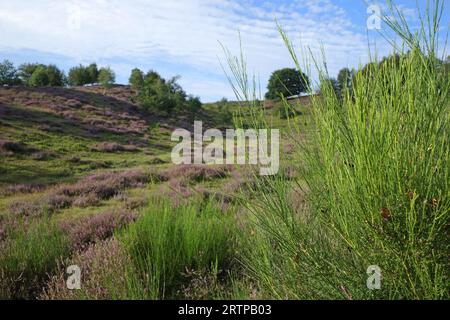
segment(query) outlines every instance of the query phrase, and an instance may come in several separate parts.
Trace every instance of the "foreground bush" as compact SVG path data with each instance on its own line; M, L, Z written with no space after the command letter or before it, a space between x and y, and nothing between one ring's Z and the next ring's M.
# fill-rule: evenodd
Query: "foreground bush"
M388 24L403 40L409 54L402 53L402 58L382 65L374 63L364 72L358 72L354 80L353 93L347 90L342 101L337 95L332 85L324 85L321 98L313 97L313 109L317 132L302 149L305 159L295 159L307 163L302 173L305 183L299 181L308 199L308 208L297 211L289 199L292 182L281 178L260 179L255 190L260 199L256 204L247 204L254 215L254 223L248 228L253 237L243 236L244 252L242 259L251 278L255 279L263 297L274 298L331 299L449 299L448 228L450 205L448 189L450 161L449 96L450 81L436 63L436 43L438 27L422 31L423 38L412 36L394 10ZM371 291L367 285L369 266L378 266L381 272L381 288ZM435 6L429 17L432 26L438 26L442 1L434 1ZM245 71L230 60L240 83L245 82ZM281 32L297 66L299 65L291 45L285 34ZM319 70L321 80L330 78L325 71ZM244 92L241 96L252 96Z

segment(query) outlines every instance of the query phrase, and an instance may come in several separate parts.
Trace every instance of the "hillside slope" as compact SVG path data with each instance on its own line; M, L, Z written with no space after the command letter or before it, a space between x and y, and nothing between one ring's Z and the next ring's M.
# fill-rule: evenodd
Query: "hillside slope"
M133 199L137 197L139 202L149 197L149 189L143 181L148 182L148 173L152 170L152 180L171 180L169 185L155 186L155 191L172 193L172 198L193 193L187 189L184 177L191 178L195 185L216 175L214 170L196 167L172 169L170 154L173 145L170 136L174 128L181 127L191 130L194 119L204 121L205 126L224 125L216 122L214 110L201 110L195 115L182 111L169 115L159 112L142 110L133 100L133 91L127 86L115 86L108 89L94 87L54 88L0 87L0 215L17 211L27 215L36 209L34 203L39 202L38 208L57 197L57 209L64 209L70 213L94 213L110 208L116 210L126 205L126 201L117 201L109 195L128 194ZM81 211L59 199L59 189L69 184L73 188L89 189L78 202L86 202ZM97 196L108 183L110 188L117 188ZM94 191L96 199L91 199L90 187ZM208 195L210 186L202 190ZM98 200L104 201L100 208ZM217 174L220 179L224 174Z

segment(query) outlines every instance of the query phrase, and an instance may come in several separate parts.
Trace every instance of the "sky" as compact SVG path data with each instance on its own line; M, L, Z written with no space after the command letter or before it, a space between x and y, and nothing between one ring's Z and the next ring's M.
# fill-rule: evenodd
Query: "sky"
M131 70L136 67L144 71L155 70L164 77L181 76L179 82L187 93L200 96L203 102L217 101L223 97L234 100L234 95L221 66L226 59L221 44L235 54L239 53L239 32L249 71L257 76L264 91L271 73L276 69L295 66L277 31L275 19L279 22L299 51L300 60L305 51L309 50L318 57L323 47L329 73L334 77L342 67L355 67L368 61L369 45L382 57L392 50L377 30L368 30L367 21L370 15L366 6L377 2L385 12L387 8L384 1L356 0L171 0L24 0L18 1L0 0L0 60L7 59L18 65L25 62L53 63L67 72L74 65L95 62L100 66L110 66L116 73L116 82L127 84ZM415 0L397 0L396 2L412 26L419 24L419 18ZM447 29L450 18L448 3L442 21ZM419 6L424 7L425 0L418 0Z

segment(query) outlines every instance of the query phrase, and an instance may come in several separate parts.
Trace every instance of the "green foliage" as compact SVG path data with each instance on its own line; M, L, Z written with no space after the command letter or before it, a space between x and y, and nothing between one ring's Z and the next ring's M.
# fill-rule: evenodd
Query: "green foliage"
M300 150L293 163L305 163L306 167L300 171L305 181L295 181L298 191L293 195L292 182L281 175L258 179L250 195L244 193L243 198L259 197L259 202L247 204L253 214L253 223L249 227L255 237L243 237L243 262L248 276L258 283L262 297L284 299L449 299L448 228L450 201L448 187L450 163L449 79L443 75L436 61L437 44L441 1L436 0L434 10L426 13L430 29L423 23L422 29L413 36L402 18L389 26L404 40L403 46L411 50L384 63L372 62L354 77L353 96L345 95L342 100L338 99L331 83L325 84L320 97L312 97L314 117L316 128L313 138L297 146ZM374 265L381 268L381 290L369 290L366 284L368 279L367 268ZM306 197L308 206L299 208L294 206L293 197ZM291 43L282 31L283 38L290 52L294 52ZM317 71L323 79L327 79L325 65ZM390 14L395 17L400 11L394 7ZM296 126L292 133L302 132L302 128Z
M144 74L140 69L136 68L134 68L131 73L129 80L129 84L130 84L132 89L136 91L137 91L141 90L144 84Z
M23 83L29 86L29 81L32 75L39 65L40 66L44 66L44 65L36 63L26 63L21 65L20 64L18 71L19 76Z
M82 86L88 84L92 84L100 82L100 71L95 63L93 63L86 67L80 64L79 66L73 67L69 70L68 79L68 83L73 86Z
M46 86L63 86L65 83L65 77L63 72L58 69L55 65L47 65L49 66L42 65L38 65L34 70L31 76L28 80L28 85L33 87Z
M109 67L104 67L99 70L98 81L103 87L111 87L115 82L115 74L113 70Z
M0 248L1 252L0 257L0 298L7 299L22 299L33 298L41 289L43 284L47 278L48 274L55 270L59 261L70 254L70 248L69 243L65 236L59 231L56 225L47 219L39 221L31 222L20 221L18 226L13 231L5 241Z
M76 67L72 67L69 71L68 76L68 83L73 86L82 86L91 82L90 77L88 70L81 64L80 65Z
M87 73L89 77L89 80L88 80L90 84L98 83L99 71L96 64L94 62L87 67Z
M268 91L266 94L266 99L278 99L282 96L287 97L300 94L307 91L309 84L309 79L307 75L295 69L288 68L284 68L273 72L269 80L268 87Z
M38 66L34 71L30 78L28 82L29 85L34 87L43 86L47 86L49 82L49 79L45 66Z
M344 91L352 92L354 74L354 70L351 70L347 68L344 68L339 71L337 78L337 81L340 94L342 96Z
M341 93L340 86L337 80L333 78L326 78L321 80L320 91L322 93L328 91L333 92L337 98L340 98L341 97Z
M18 75L18 72L14 66L13 63L8 60L4 60L0 65L0 86L5 85L17 85L21 83L20 79Z
M167 81L154 71L150 71L145 75L143 85L138 92L138 100L142 107L149 109L153 108L165 112L170 113L175 109L184 107L186 100L186 94L177 82L178 78L176 77L172 78Z
M46 71L48 79L48 86L64 86L66 81L65 74L54 65L49 65L46 67Z
M153 200L141 218L117 236L124 244L131 258L131 265L129 269L130 281L130 287L129 291L133 298L159 299L176 297L177 291L183 281L182 273L193 269L198 271L213 270L219 266L224 267L228 262L231 244L233 240L231 232L232 220L212 203L204 203L196 201L186 206L173 207L168 201L158 200Z
M199 97L190 95L189 96L186 102L187 107L190 112L195 113L199 111L197 110L200 110L202 106L202 104Z

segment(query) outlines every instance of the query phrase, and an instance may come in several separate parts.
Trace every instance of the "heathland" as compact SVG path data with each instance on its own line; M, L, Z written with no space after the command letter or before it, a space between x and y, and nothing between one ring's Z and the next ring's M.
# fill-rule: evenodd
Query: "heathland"
M74 69L71 87L52 85L45 78L53 68L42 66L31 82L0 87L0 298L17 299L443 299L449 299L448 226L450 215L449 170L450 166L449 61L440 56L440 13L444 10L442 1L433 1L419 32L413 35L398 10L385 18L386 26L397 35L393 54L381 60L373 58L371 62L354 70L344 70L336 80L331 79L326 69L305 53L302 60L316 62L303 66L281 26L279 31L292 57L307 96L288 100L285 93L264 101L246 67L245 54L235 56L225 49L229 80L239 101L201 104L198 98L186 95L173 79L166 82L153 71L145 75L138 69L133 70L130 86L113 85L113 71L104 68L101 85L76 85L75 77L82 68ZM195 120L203 121L204 128L275 128L281 130L280 169L276 175L260 176L255 165L173 165L171 134L176 127L191 130ZM66 272L78 267L82 275L79 289L70 289L74 275ZM315 65L318 76L315 85L307 72Z

